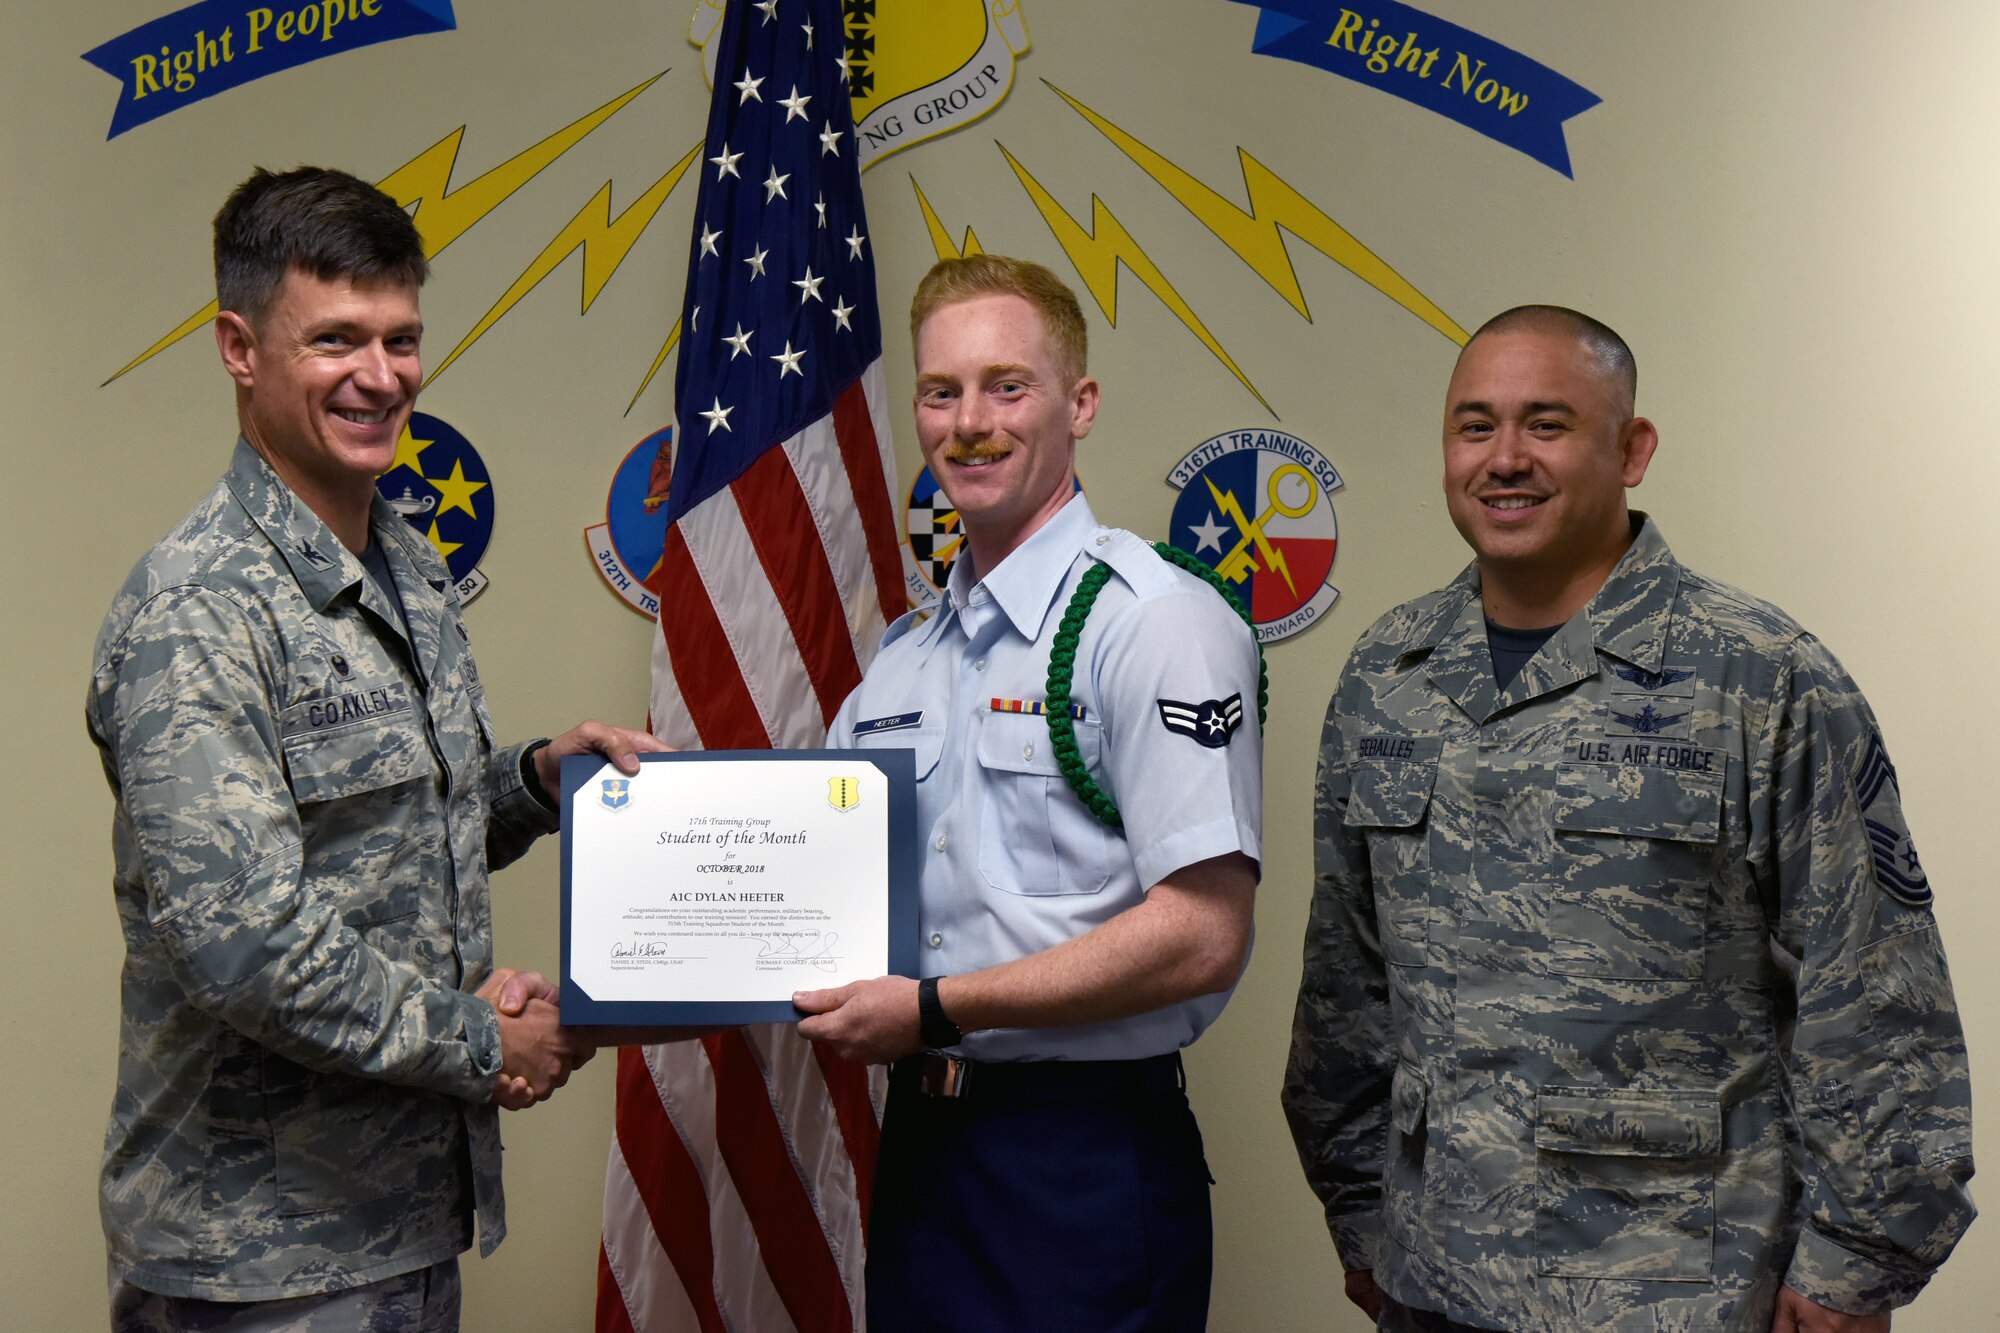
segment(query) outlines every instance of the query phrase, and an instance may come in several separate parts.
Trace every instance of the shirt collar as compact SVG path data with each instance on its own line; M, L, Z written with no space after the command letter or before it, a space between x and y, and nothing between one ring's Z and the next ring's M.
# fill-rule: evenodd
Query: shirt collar
M1663 658L1667 624L1681 578L1681 568L1650 515L1634 510L1631 515L1637 526L1633 542L1605 582L1584 609L1595 645L1627 662L1656 672ZM1403 656L1436 649L1462 617L1468 602L1478 600L1480 583L1477 561L1469 564L1413 622L1404 637Z
M944 602L951 615L960 616L981 600L982 590L1005 615L1019 634L1031 641L1039 636L1056 597L1097 522L1084 496L1078 491L1062 508L975 585L972 581L970 561L955 561L947 579Z
M239 436L226 480L229 489L286 563L295 581L316 610L324 611L338 595L361 582L364 568L335 536L327 525L284 484L266 460L244 439Z

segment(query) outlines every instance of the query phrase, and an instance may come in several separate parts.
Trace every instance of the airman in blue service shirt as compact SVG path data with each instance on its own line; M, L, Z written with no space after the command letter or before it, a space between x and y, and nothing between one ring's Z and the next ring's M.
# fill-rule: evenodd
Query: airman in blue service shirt
M911 612L889 628L879 655L831 724L830 746L914 749L924 858L920 897L922 975L952 975L1000 964L1053 947L1142 902L1149 888L1187 865L1233 852L1259 859L1262 739L1257 716L1259 662L1252 631L1210 586L1165 561L1138 536L1099 525L1080 494L976 584L968 560L957 561L934 613ZM1224 1008L1227 990L1126 1019L1064 1028L987 1030L968 1034L958 1053L977 1060L1134 1059L1171 1052L1194 1041ZM1043 707L1053 640L1078 581L1100 561L1113 571L1081 634L1072 689L1072 714L1082 759L1123 815L1123 832L1098 822L1060 774Z

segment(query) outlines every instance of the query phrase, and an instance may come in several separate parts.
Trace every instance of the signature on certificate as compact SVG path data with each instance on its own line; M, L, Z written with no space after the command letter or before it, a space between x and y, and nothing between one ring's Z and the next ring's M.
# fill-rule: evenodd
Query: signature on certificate
M764 960L807 963L823 971L833 971L839 959L829 953L839 939L838 933L812 930L803 930L748 936L758 944L757 959Z

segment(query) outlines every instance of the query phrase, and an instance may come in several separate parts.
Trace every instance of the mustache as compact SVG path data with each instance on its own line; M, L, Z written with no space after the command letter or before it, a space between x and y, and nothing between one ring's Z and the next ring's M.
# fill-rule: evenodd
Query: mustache
M1012 451L1005 446L989 442L953 441L945 446L942 452L947 461L955 463L979 463L1006 456Z

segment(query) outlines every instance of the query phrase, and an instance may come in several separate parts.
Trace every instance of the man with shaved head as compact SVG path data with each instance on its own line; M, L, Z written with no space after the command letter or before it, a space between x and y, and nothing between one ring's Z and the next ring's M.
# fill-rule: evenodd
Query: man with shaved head
M1598 320L1557 306L1519 306L1486 323L1461 352L1447 394L1442 444L1447 510L1476 558L1452 585L1394 609L1360 637L1325 720L1316 803L1316 883L1284 1100L1307 1177L1323 1201L1351 1299L1387 1330L1742 1330L1746 1333L1878 1333L1918 1293L1972 1220L1970 1098L1965 1049L1930 897L1874 716L1833 655L1778 609L1680 565L1651 518L1626 508L1660 441L1652 422L1635 415L1636 365L1626 342Z

